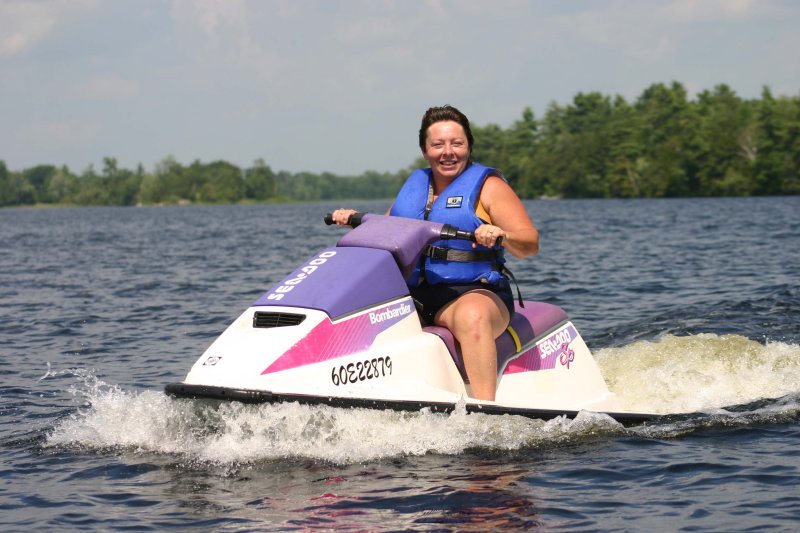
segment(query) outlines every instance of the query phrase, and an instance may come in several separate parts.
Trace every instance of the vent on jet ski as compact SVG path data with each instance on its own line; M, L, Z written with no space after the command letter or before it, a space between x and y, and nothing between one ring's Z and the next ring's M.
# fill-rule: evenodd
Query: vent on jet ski
M306 317L305 315L299 314L276 312L266 312L256 311L253 317L253 328L269 328L295 326L303 322Z

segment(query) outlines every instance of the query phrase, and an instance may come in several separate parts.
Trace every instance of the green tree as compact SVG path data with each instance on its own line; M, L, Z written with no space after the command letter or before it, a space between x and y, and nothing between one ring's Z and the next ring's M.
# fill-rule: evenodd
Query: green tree
M536 188L543 196L559 196L563 194L563 185L566 180L565 175L571 171L569 162L574 157L573 150L573 139L565 124L565 109L553 102L548 107L539 125L540 136L537 148L533 158L533 166L530 179L533 184L532 188Z
M561 107L553 103L549 107L541 124L541 138L533 157L535 168L532 178L541 183L545 195L563 195L569 197L606 197L609 193L607 175L611 166L611 119L613 111L610 98L593 91L587 94L579 93L569 106Z
M194 182L199 184L196 195L192 200L208 203L234 203L244 198L244 182L241 169L234 165L225 161L216 161L205 165L199 161L195 161L188 169L188 173Z
M48 203L52 201L48 194L49 183L56 171L56 167L52 165L39 165L23 171L23 177L30 183L34 190L36 202Z
M519 193L535 188L533 173L533 154L535 147L538 125L531 108L525 108L521 119L514 122L510 129L505 130L494 124L473 128L475 139L472 156L477 161L500 170L511 185Z
M800 112L800 99L783 97L776 99L768 87L763 87L760 101L756 103L757 139L755 145L754 192L758 194L797 194L800 190Z
M160 161L156 166L152 180L148 179L140 187L140 197L158 203L176 203L181 200L194 201L199 184L192 180L186 168L179 163L173 156L168 156Z
M0 159L0 206L31 205L35 203L36 199L36 191L29 181L25 179L23 173L9 171L4 161Z
M265 164L264 160L259 158L255 162L253 167L245 171L245 197L260 201L273 198L276 194L276 190L275 175L271 168Z
M119 169L116 158L106 157L103 160L103 170L101 182L108 192L109 202L113 205L128 206L136 204L138 200L138 196L144 174L143 168L140 164L135 172L125 169Z
M67 166L59 167L49 180L47 185L46 196L50 202L57 203L75 203L75 198L78 192L80 185L76 176L70 172Z
M496 124L489 124L484 127L473 127L474 143L472 150L472 159L486 165L500 169L504 169L507 165L508 160L506 152L506 132Z
M610 122L608 132L610 144L606 169L607 191L607 196L627 198L642 196L642 176L646 169L648 163L643 154L643 147L637 136L637 110L622 97L618 95L612 100Z
M749 109L728 85L722 84L715 87L713 91L704 91L698 95L697 105L699 124L696 137L699 189L698 193L705 196L734 195L741 195L753 192L747 176L754 158L753 134L749 127Z
M101 175L96 173L92 164L81 174L78 181L79 185L77 192L74 196L74 202L82 206L96 206L111 205L109 191Z
M641 171L635 173L638 181L637 196L654 197L688 195L690 188L690 180L688 174L687 132L693 131L694 126L685 87L674 81L670 88L663 84L655 84L646 89L635 104L636 118L637 164Z
M534 113L529 106L523 110L521 118L515 121L510 128L506 137L507 151L509 155L508 160L504 162L507 166L502 169L510 183L517 193L523 196L538 196L542 194L543 188L535 180L535 175L533 169L539 126Z

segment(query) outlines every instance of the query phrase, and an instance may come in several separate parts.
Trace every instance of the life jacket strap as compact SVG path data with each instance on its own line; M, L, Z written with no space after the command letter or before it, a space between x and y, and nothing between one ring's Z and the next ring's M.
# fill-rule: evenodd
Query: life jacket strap
M498 260L498 253L494 250L457 250L430 245L422 252L424 256L434 259L445 260L459 262L493 262Z
M514 283L517 293L517 297L520 307L524 308L524 305L519 285L514 275L506 266L496 262L499 256L498 252L494 250L457 250L430 245L424 250L422 255L434 259L462 262L494 262L492 269L500 272L505 275Z
M524 308L524 304L518 282L517 281L513 273L504 265L500 265L499 268L494 269L502 273L508 277L515 285L517 294L518 302L521 308Z

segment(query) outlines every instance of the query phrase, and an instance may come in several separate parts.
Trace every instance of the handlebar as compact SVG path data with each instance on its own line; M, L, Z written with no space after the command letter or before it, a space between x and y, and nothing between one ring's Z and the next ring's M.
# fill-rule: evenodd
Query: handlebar
M461 230L454 226L449 224L444 224L441 229L441 239L450 239L463 240L475 242L475 236L473 232L465 231ZM349 217L346 224L354 228L361 224L364 213L356 212ZM334 223L332 216L332 213L327 213L324 218L325 225L333 225ZM496 245L500 245L502 241L502 238L498 238L496 244Z

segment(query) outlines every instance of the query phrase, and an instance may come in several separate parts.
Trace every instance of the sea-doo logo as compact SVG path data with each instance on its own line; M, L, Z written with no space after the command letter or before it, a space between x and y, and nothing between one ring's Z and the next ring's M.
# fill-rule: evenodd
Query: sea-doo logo
M452 197L448 197L446 203L446 208L459 208L462 206L463 198L462 196L456 196Z
M267 300L280 300L297 285L304 281L310 275L317 270L317 268L327 262L328 259L336 255L336 251L329 250L321 253L302 267L299 270L292 278L284 280L283 283L267 296Z
M384 321L411 313L412 309L409 304L399 304L398 306L391 308L386 308L385 310L378 312L373 312L369 313L370 324L374 325Z
M544 340L538 344L541 359L545 359L558 350L559 351L563 351L565 346L568 347L572 339L569 328L567 328Z
M561 353L559 357L559 362L569 370L570 364L575 360L575 355L574 350L570 349L568 343L563 343L561 347Z

